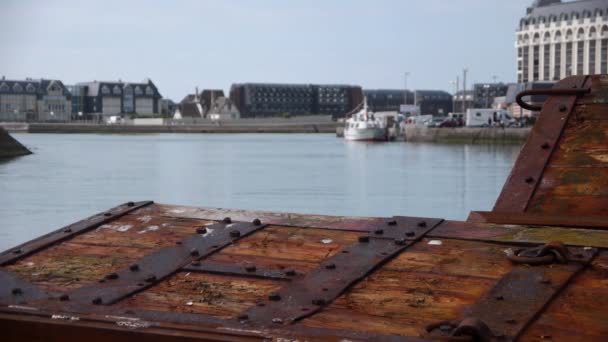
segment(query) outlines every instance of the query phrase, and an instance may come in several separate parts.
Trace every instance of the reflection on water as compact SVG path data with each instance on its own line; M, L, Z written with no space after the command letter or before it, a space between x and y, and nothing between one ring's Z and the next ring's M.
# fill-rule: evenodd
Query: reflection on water
M0 163L0 250L4 249L121 203L133 200L153 200L161 203L341 215L369 216L412 215L464 220L470 210L490 210L517 156L520 146L482 145L456 145L346 142L329 134L293 134L177 135L88 135L16 134L17 138L35 154Z

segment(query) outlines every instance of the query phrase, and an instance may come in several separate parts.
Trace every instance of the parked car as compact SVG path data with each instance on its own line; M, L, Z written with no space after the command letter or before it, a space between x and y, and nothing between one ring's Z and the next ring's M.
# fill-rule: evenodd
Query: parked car
M458 121L457 120L452 118L447 118L449 119L446 119L438 126L443 128L446 127L458 127L459 125Z
M439 117L437 118L432 118L432 119L425 122L425 125L428 127L440 127L440 126L443 122L446 119Z

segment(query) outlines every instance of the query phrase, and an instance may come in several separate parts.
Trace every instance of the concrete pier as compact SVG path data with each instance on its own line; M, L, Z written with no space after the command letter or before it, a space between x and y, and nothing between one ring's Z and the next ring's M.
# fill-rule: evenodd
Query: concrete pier
M0 126L0 158L9 158L30 154L33 153L26 148L20 143L12 137Z
M423 142L446 143L467 143L471 144L480 143L494 143L501 144L524 143L530 133L531 128L502 128L470 127L446 128L429 128L424 126L408 125L405 129L405 140L409 142Z

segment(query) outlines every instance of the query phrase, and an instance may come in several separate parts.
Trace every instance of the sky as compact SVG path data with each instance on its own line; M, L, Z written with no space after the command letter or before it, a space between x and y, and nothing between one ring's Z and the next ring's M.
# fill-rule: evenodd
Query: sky
M453 92L453 82L458 74L462 80L462 68L468 68L467 84L492 81L513 82L516 78L515 29L532 0L183 0L73 0L0 0L0 74L10 79L39 78L57 78L67 84L97 80L141 81L148 78L153 80L163 96L178 101L196 88L229 90L231 83L253 82L357 84L365 88L404 88L404 73L408 71L407 86L411 89L441 89Z

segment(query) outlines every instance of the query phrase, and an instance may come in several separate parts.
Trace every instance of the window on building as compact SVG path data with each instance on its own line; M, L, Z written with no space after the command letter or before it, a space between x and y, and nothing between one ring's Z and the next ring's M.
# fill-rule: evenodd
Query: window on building
M533 48L533 81L539 80L539 46L537 45L536 44Z
M601 40L601 56L600 61L601 65L601 69L600 73L603 74L607 74L608 72L608 38L605 38Z
M6 92L7 91L10 89L8 85L7 84L3 82L4 83L0 84L0 91Z
M18 83L15 83L13 86L13 91L16 92L21 92L23 91L23 87Z
M523 62L523 66L522 81L524 82L528 82L529 78L528 79L529 65L529 48L527 47L524 48Z
M146 95L152 96L154 93L153 89L149 86L147 86L145 91Z
M121 88L117 85L116 85L113 87L113 91L112 91L114 95L120 95L121 93Z
M572 75L573 59L572 46L572 42L568 42L567 44L566 42L566 50L565 65L566 77L570 76Z
M577 75L583 75L584 67L584 41L579 41L577 44Z
M142 87L136 86L134 90L135 95L142 95L143 93L142 89L140 88Z
M35 87L30 83L29 82L26 86L26 92L32 93L35 92Z
M110 90L108 86L107 85L103 85L101 89L101 93L104 95L106 95L110 94Z

